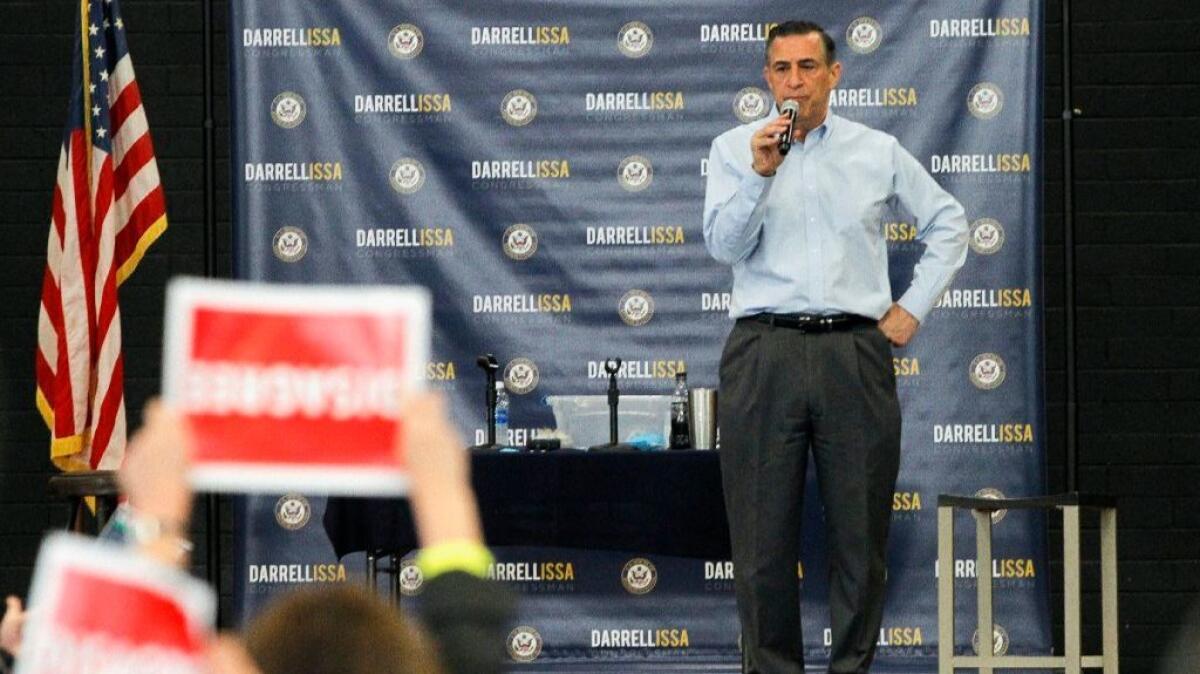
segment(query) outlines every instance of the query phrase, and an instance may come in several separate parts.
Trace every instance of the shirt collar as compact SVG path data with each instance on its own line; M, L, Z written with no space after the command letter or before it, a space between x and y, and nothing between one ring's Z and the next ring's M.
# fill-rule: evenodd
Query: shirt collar
M814 145L824 142L833 132L836 126L838 119L831 109L828 109L826 116L821 125L820 125L808 133L812 136Z

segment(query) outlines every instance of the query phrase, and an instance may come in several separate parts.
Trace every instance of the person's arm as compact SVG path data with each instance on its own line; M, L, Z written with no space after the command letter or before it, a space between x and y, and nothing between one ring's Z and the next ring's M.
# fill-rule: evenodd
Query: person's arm
M192 491L186 480L188 457L188 437L183 419L159 402L151 401L143 413L144 424L131 438L126 458L118 474L120 485L127 498L127 537L145 554L165 564L178 567L186 565L192 547L187 535L192 505Z
M894 192L899 200L916 219L917 238L926 248L915 268L911 285L898 301L898 305L919 323L923 321L966 260L968 230L963 206L933 179L919 162L896 141L893 145Z
M185 477L191 456L187 423L178 413L156 400L152 400L144 409L142 426L131 438L125 459L117 478L126 497L120 539L137 548L139 553L167 566L182 567L187 564L191 547L188 537L188 525L193 504L193 492ZM262 674L235 637L225 636L212 639L206 649L207 671L217 674Z
M472 547L485 550L475 497L470 483L469 454L447 415L444 397L434 393L411 394L402 404L401 429L403 440L396 452L404 454L400 458L407 466L410 478L409 498L417 528L418 541L424 553L446 546ZM486 573L486 564L480 573Z
M750 152L740 152L741 148L728 148L728 137L722 136L714 140L710 149L705 197L703 231L707 249L713 258L726 264L735 264L747 258L757 247L762 229L767 200L775 171L783 158L778 153L778 143L769 137L777 124L778 120L755 133L750 142Z
M503 672L503 642L513 608L511 593L500 584L485 578L493 557L484 544L476 501L469 477L469 455L446 413L444 397L436 393L415 394L404 401L401 421L403 442L397 451L408 468L411 483L409 497L421 547L417 560L426 582L422 598L422 618L436 642L444 664L451 674L486 674Z
M6 609L0 622L0 671L8 671L11 666L20 653L24 627L27 617L27 613L24 609L21 600L15 596L7 596L6 601Z

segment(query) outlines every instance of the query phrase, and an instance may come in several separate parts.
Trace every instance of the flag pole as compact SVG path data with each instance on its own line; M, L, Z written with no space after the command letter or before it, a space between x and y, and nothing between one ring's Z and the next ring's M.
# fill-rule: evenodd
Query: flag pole
M87 178L90 196L92 187L92 129L90 112L92 107L90 68L88 55L90 51L89 17L88 0L80 0L80 43L82 114L83 127L85 134L84 142L86 155Z
M217 276L215 252L216 247L215 202L214 75L213 27L213 0L203 0L203 94L204 106L203 137L204 243L204 274L208 279ZM221 530L221 504L218 494L210 493L206 497L206 562L207 580L219 598L221 594L220 552ZM226 622L218 609L218 627L224 627Z
M1064 288L1066 392L1065 408L1066 424L1065 453L1065 484L1067 492L1078 491L1078 393L1075 254L1075 233L1073 187L1073 119L1082 112L1073 107L1071 88L1071 33L1070 0L1062 0L1062 78L1063 100L1062 120L1064 249Z

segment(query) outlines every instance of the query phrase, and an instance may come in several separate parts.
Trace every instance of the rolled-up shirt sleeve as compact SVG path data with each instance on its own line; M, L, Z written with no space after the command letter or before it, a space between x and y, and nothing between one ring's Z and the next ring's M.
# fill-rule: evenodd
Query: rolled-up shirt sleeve
M774 178L760 176L751 169L748 160L737 159L742 153L732 152L727 146L727 137L721 136L714 140L710 149L705 199L703 230L706 246L711 256L722 263L733 265L747 258L757 247L762 228L767 197Z
M963 265L966 258L968 230L963 206L933 179L919 162L897 142L893 143L894 194L916 219L917 239L925 245L925 250L915 268L911 285L897 302L921 323Z

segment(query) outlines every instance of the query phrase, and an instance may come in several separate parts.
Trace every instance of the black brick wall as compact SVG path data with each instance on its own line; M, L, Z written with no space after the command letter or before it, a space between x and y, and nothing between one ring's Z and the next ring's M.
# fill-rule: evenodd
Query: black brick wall
M1200 590L1200 386L1200 73L1195 66L1200 55L1200 6L1188 0L1149 0L1141 4L1106 0L1072 2L1072 102L1083 114L1074 121L1074 179L1077 287L1080 489L1119 495L1119 549L1122 670L1129 672L1153 672L1175 640L1190 652L1170 658L1178 673L1200 671L1197 613L1188 618ZM1047 7L1045 266L1050 487L1064 485L1065 315L1063 309L1062 59L1061 0ZM1053 608L1061 633L1060 528L1051 530ZM1099 596L1089 591L1084 605L1085 641L1097 653L1099 638ZM1098 589L1097 538L1085 535L1085 588ZM1181 638L1180 629L1187 622L1189 634Z
M53 472L48 459L48 434L33 404L33 362L41 277L44 266L51 198L70 89L74 22L78 21L78 2L64 0L3 1L0 6L0 76L6 84L0 95L0 280L0 593L25 594L41 532L62 526L68 516L66 506L46 497L46 480ZM153 136L168 207L169 228L121 290L122 326L126 357L126 389L131 428L139 424L141 407L159 388L163 296L166 279L177 274L203 275L203 29L201 0L123 0L128 39ZM216 81L217 157L222 166L228 161L228 121L224 2L217 2ZM228 190L222 181L218 195L219 249L217 272L229 275ZM204 502L197 510L195 573L204 575Z
M1073 7L1073 98L1082 115L1074 122L1078 324L1080 487L1120 495L1122 665L1125 672L1149 672L1174 637L1200 592L1200 126L1200 9L1194 0L1074 0ZM32 357L52 183L70 84L71 30L76 4L65 0L5 0L0 6L0 201L0 533L0 592L25 592L40 533L65 519L65 508L45 497L45 478L50 474L44 429L32 404ZM127 388L133 426L143 401L158 388L163 284L170 275L203 273L202 186L202 17L200 0L123 0L123 12L166 187L171 227L122 290L121 304L128 365ZM1052 490L1063 485L1065 358L1063 292L1061 0L1047 0L1045 245L1049 477ZM228 271L227 129L224 2L217 2L218 273ZM1098 641L1098 597L1089 593L1085 607L1088 641ZM1097 581L1093 534L1087 538L1085 583ZM1060 595L1052 603L1061 619Z

